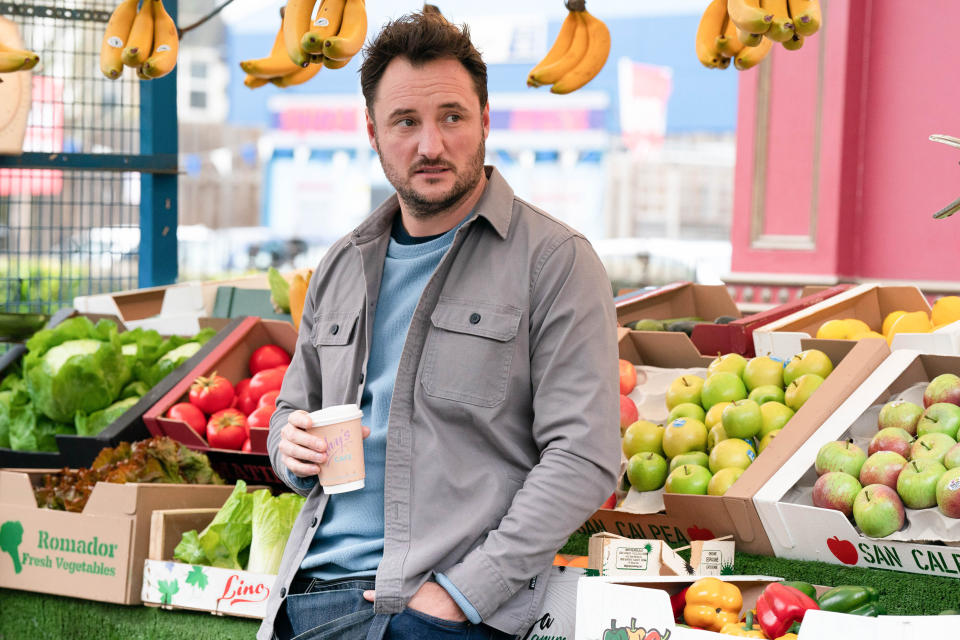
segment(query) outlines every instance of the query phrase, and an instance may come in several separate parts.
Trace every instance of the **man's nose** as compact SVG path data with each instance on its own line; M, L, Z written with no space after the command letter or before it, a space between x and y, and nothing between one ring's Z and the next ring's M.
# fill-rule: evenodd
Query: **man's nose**
M426 123L421 128L418 149L419 155L428 158L436 158L441 155L443 148L443 141L441 132L436 124L432 123Z

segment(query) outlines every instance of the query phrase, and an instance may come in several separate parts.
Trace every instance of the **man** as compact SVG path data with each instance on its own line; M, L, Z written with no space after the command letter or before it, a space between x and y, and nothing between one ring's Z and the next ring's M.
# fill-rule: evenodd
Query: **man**
M615 318L610 285L597 257L583 236L517 198L497 170L483 165L489 122L485 65L463 30L434 15L414 14L388 24L368 48L361 72L370 141L396 193L328 251L310 282L296 353L284 381L267 443L277 476L308 498L291 533L259 637L362 638L507 638L524 631L538 614L554 553L614 489L619 461ZM324 442L304 431L311 426L307 411L357 402L364 412L366 485L362 490L325 496L315 478L326 457Z

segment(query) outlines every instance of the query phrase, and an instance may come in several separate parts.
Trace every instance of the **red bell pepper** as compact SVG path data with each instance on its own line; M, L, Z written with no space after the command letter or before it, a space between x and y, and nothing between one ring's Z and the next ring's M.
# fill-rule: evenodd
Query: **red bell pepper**
M673 612L674 620L679 622L682 616L683 611L686 605L686 595L688 588L685 588L677 593L670 596L670 600Z
M778 638L786 633L793 624L801 622L807 610L820 608L815 601L798 589L774 582L767 586L758 598L756 606L757 620L761 628L769 638Z

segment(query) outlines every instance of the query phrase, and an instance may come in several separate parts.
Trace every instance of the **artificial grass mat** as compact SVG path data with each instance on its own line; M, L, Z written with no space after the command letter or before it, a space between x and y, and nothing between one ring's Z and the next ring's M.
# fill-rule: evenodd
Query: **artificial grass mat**
M880 590L880 602L886 609L888 615L935 615L947 609L960 609L960 580L951 578L920 575L903 572L844 566L821 562L801 561L736 552L734 564L734 573L740 575L763 575L781 577L787 580L797 580L825 586L854 585L874 586ZM587 555L589 534L573 534L560 552L566 554ZM681 551L680 555L689 561L689 551Z
M163 610L154 607L118 605L0 588L0 640L61 640L65 639L126 640L156 640L189 638L193 640L230 640L253 637L259 625L257 620L178 610ZM744 575L766 575L830 586L847 584L876 586L881 592L880 601L890 615L933 615L947 609L960 608L960 580L883 570L876 570L737 553L733 572ZM588 534L574 534L560 551L567 554L587 555ZM680 553L689 561L689 551Z

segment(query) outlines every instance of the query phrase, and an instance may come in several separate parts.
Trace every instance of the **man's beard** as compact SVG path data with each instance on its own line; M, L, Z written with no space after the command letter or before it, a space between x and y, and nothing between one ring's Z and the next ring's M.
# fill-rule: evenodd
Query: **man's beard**
M414 218L423 219L432 217L450 210L474 190L484 174L485 142L481 137L480 144L470 163L463 168L463 174L453 165L444 161L419 160L408 169L407 180L403 179L399 170L395 167L386 163L380 155L381 165L388 180L395 189L399 197L409 208L409 212ZM440 166L457 172L455 183L448 192L433 198L428 198L412 187L410 183L413 175L421 166Z

